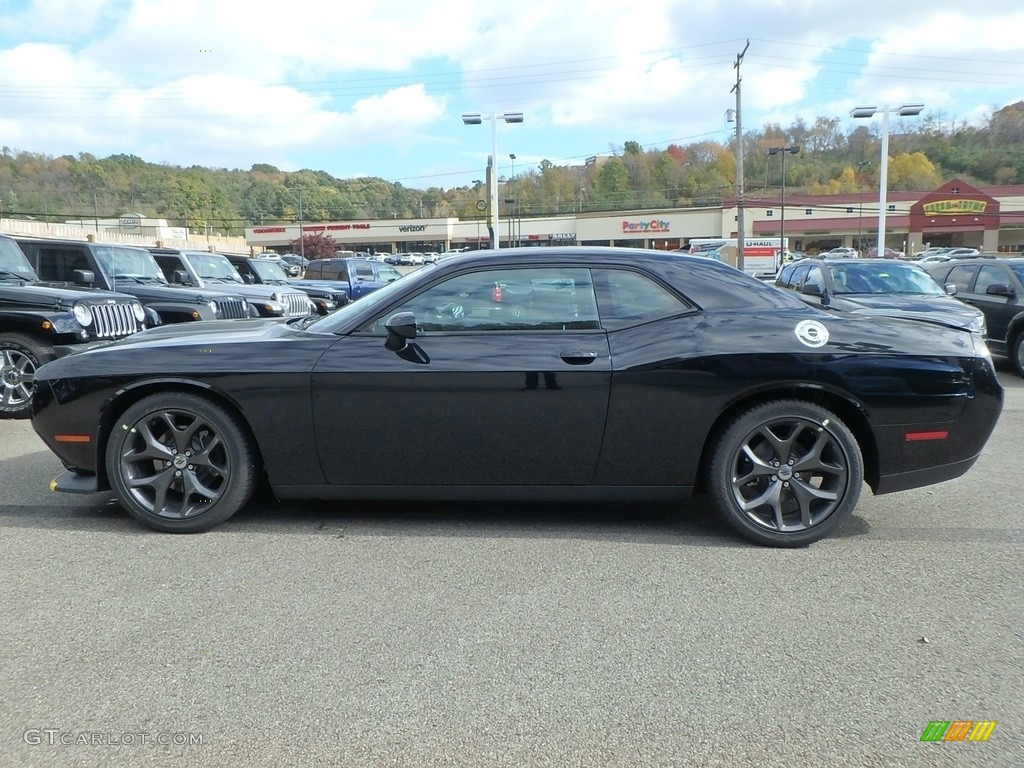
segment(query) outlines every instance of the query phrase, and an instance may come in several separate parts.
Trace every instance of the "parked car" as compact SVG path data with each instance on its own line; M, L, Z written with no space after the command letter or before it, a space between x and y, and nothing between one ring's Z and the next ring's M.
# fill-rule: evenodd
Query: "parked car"
M222 523L245 505L264 477L279 498L524 499L680 499L705 491L728 523L751 541L773 546L803 546L835 532L854 510L864 483L879 495L960 477L978 460L1002 408L1002 390L983 340L964 330L905 320L830 314L720 262L653 251L578 246L484 251L445 260L394 282L322 319L154 330L115 344L45 364L38 371L32 426L68 470L52 483L56 491L112 491L126 510L144 525L168 532L200 532ZM464 313L437 316L435 308L494 284L572 286L575 300L527 322L481 323Z
M906 258L906 255L901 251L887 247L885 247L881 258L886 259L898 259L902 260ZM877 247L871 247L865 254L865 258L870 258L872 259L879 258Z
M316 313L316 308L306 293L294 287L263 286L245 283L229 260L221 254L204 251L154 247L149 249L168 281L173 284L208 289L230 290L246 297L250 305L260 317L275 318L304 317Z
M963 328L982 336L985 332L985 317L979 310L950 295L931 275L918 265L886 259L807 259L785 266L775 281L776 286L794 292L807 302L832 312L911 318L941 325Z
M281 255L274 253L257 254L254 258L276 264L286 275L286 277L298 277L301 273L301 269L298 264L288 261ZM239 254L223 254L229 257L233 255L241 255Z
M348 295L344 292L310 284L304 285L290 282L287 276L277 260L269 259L250 258L242 255L227 255L228 259L246 284L272 286L278 288L297 286L306 293L315 305L317 314L322 315L328 314L349 301Z
M1024 377L1024 257L1006 258L977 256L930 265L927 270L939 283L952 286L961 300L975 307L984 314L987 328L986 337L988 345L994 354L1009 358L1018 373Z
M27 418L30 412L31 398L37 369L48 361L126 337L160 321L154 315L149 315L134 296L73 285L47 283L41 280L13 238L0 235L0 418ZM79 274L83 283L90 282L83 270Z
M162 272L150 252L144 248L124 245L72 240L16 237L17 242L37 272L48 280L69 285L84 285L133 295L146 307L158 316L161 323L244 319L250 317L250 308L245 297L227 287L223 290L187 288L171 285Z
M300 287L309 286L325 288L344 293L351 300L355 300L401 278L402 274L392 266L369 259L351 258L332 258L315 260L310 263L302 280L292 281L293 285Z
M837 247L819 254L820 258L826 259L841 258L856 258L860 257L859 251L850 247Z
M283 261L290 265L290 269L286 270L287 277L302 277L303 274L310 261L309 259L297 254L284 254L280 257Z

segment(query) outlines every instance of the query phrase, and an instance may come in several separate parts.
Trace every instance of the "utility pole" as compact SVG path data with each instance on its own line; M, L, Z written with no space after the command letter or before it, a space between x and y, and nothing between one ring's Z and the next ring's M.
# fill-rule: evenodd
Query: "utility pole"
M737 220L737 268L744 271L744 237L745 229L744 206L743 137L741 115L741 83L740 68L744 55L749 47L749 39L747 39L745 47L737 56L734 65L736 72L736 81L732 90L735 92L736 103L735 112L736 134L736 198Z

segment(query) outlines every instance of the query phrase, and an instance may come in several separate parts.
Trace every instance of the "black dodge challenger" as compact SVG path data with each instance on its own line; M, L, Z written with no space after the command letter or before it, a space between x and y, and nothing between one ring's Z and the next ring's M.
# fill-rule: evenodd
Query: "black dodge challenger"
M673 253L598 247L553 247L484 251L441 260L329 315L282 324L259 320L154 328L108 346L47 363L38 370L33 401L33 427L68 469L51 484L55 490L88 493L112 489L129 513L148 527L170 532L200 532L223 522L245 505L264 476L280 499L684 499L695 491L709 494L728 523L749 540L773 546L802 546L833 533L853 511L865 482L878 495L960 477L976 462L999 417L1003 395L983 340L953 323L833 316L720 262Z

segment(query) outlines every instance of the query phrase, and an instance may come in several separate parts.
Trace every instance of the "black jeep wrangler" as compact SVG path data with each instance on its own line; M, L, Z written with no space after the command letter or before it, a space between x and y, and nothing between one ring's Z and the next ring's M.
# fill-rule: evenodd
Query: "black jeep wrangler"
M36 368L58 357L126 337L158 322L135 297L114 292L55 286L41 282L14 239L0 234L0 418L25 418L29 416Z

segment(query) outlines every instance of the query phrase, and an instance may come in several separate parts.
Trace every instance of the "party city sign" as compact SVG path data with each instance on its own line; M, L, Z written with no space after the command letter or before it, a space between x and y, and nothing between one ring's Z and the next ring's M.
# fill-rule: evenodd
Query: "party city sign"
M626 220L622 221L622 232L628 232L632 233L637 232L666 233L670 232L670 222L663 220L652 219L650 220L632 221Z

